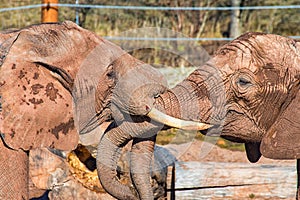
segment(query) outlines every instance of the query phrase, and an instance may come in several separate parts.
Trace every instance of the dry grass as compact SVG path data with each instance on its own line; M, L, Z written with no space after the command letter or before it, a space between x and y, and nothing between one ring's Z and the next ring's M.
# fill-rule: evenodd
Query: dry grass
M164 145L172 143L173 144L181 144L195 140L204 141L214 144L222 148L223 148L235 151L245 151L244 144L236 143L223 139L224 138L208 137L203 135L199 132L194 132L183 131L176 129L172 128L172 129L161 131L159 133L156 140L157 144Z

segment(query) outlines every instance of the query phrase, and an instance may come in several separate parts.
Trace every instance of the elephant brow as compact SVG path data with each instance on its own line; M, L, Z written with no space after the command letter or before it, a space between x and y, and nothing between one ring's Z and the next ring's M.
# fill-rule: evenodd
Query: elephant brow
M71 93L72 93L72 91L74 80L70 77L66 71L57 67L50 65L46 63L40 62L33 62L36 64L40 65L53 72L59 75L58 79L61 84ZM62 78L59 78L60 77Z

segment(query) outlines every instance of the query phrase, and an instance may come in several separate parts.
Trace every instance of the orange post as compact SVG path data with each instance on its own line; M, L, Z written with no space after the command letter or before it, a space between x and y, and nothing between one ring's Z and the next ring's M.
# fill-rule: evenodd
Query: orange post
M49 22L58 22L58 6L53 6L49 4L53 3L51 4L57 4L58 2L58 0L42 0L42 4L47 4L46 6L42 6L42 15L41 19L42 23Z

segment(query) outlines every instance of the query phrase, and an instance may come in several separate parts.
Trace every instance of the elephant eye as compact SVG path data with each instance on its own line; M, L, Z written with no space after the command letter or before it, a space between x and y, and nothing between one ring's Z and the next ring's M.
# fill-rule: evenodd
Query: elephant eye
M242 87L247 87L252 85L251 81L250 81L243 77L241 77L237 80L237 84Z
M116 75L115 74L114 68L113 65L109 65L107 69L107 70L106 74L109 79L114 79Z

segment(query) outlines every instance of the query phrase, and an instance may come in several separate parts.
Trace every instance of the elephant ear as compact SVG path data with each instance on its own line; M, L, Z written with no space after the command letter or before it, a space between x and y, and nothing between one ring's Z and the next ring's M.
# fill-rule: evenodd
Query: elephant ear
M1 97L0 124L0 129L1 135L6 145L14 149L20 149L28 150L38 147L49 147L64 150L70 150L76 147L78 140L78 134L74 124L72 95L71 94L73 80L80 63L80 59L88 54L91 43L85 41L85 37L81 29L71 22L60 24L52 24L36 26L16 32L15 39L11 39L1 50L3 63L0 69L0 93ZM83 44L79 49L78 44Z
M274 159L300 159L300 120L299 122L300 116L300 94L299 90L300 86L300 78L298 74L298 79L293 89L289 92L296 94L292 100L287 100L290 102L268 131L262 140L260 149L262 154L266 157Z

